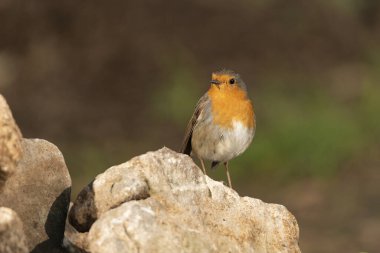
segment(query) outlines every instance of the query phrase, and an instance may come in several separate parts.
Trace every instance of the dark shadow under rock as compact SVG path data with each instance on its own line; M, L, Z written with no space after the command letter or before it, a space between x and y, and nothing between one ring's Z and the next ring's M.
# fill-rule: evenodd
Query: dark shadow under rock
M49 252L56 253L54 252L60 253L64 253L65 251L61 246L64 237L65 221L61 218L67 216L68 209L66 203L70 201L71 188L67 188L61 193L53 203L48 214L47 219L45 223L45 231L48 237L48 239L38 244L30 253L42 253Z
M78 195L76 200L74 204L70 210L68 218L70 223L77 231L82 232L88 232L91 226L95 222L96 218L96 208L94 202L93 181L83 189Z

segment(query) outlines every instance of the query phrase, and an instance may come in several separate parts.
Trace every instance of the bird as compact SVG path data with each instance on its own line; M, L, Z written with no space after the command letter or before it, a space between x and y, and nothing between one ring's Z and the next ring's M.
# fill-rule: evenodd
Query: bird
M180 152L189 155L195 155L200 161L203 172L206 176L206 170L204 160L211 161L211 169L220 163L224 163L229 186L232 189L231 177L230 176L228 162L243 153L251 143L254 137L256 129L256 119L253 104L248 95L246 85L239 75L231 70L223 69L212 73L211 77L210 86L207 92L201 97L196 105L195 109L186 129Z

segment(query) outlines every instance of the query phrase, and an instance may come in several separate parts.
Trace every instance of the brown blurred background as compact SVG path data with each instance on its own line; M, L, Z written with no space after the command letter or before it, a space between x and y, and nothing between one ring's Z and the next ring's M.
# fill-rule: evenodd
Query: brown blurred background
M303 252L380 252L380 14L380 0L323 0L195 1L54 1L46 0L32 1L0 0L0 91L6 98L25 137L46 139L56 144L62 151L73 179L73 197L95 176L111 166L124 162L137 155L166 146L176 150L180 145L187 122L199 97L207 90L211 72L223 68L229 68L239 72L247 84L257 112L257 130L255 139L249 150L231 162L233 180L237 191L242 194L285 205L297 218L300 228L300 245ZM225 180L224 171L220 168L210 174L214 179Z

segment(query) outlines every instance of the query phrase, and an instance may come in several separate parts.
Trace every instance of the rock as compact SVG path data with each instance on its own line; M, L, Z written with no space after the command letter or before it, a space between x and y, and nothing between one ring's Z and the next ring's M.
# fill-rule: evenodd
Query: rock
M297 222L293 216L284 206L264 203L260 200L247 197L241 197L233 190L203 175L201 171L188 156L164 148L135 158L128 162L108 169L102 174L98 175L94 181L80 193L70 212L69 218L71 224L79 231L89 231L80 235L87 236L85 250L93 253L156 252L300 252L298 244L299 232Z
M56 146L44 140L36 139L23 139L22 144L23 152L23 156L18 165L14 175L7 180L4 186L3 191L0 195L0 205L9 207L16 211L23 222L28 247L33 253L40 252L63 252L60 247L63 237L65 222L70 201L71 180L62 155Z
M26 244L25 234L24 234L22 222L18 216L16 212L9 208L0 207L0 253L27 253L28 251Z
M83 233L78 232L69 222L69 221L67 217L64 235L63 246L68 252L73 253L88 253L83 249L88 249L87 238L88 233L87 232ZM71 201L69 211L72 207L73 203Z
M71 223L78 231L83 232L88 231L94 221L101 215L108 210L121 204L127 201L143 199L149 197L149 188L142 172L138 170L129 169L127 174L124 167L121 169L117 166L111 168L96 179L95 184L91 183L80 192L72 209L71 209L69 218Z
M14 171L18 162L22 155L21 140L22 138L21 133L13 118L12 114L3 96L0 95L0 192L5 181Z
M63 246L68 252L73 253L87 253L86 249L88 248L88 244L87 240L88 232L82 233L78 232L70 223L66 223L65 233L65 237L63 242Z

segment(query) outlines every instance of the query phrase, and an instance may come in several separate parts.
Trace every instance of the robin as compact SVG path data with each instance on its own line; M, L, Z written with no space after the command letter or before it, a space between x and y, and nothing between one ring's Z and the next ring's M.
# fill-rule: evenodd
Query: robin
M201 163L204 174L206 174L204 160L212 161L211 169L222 162L225 167L230 189L232 186L229 171L228 162L245 151L254 137L256 125L254 110L253 105L248 96L247 89L245 84L238 74L230 70L222 70L212 74L211 86L207 92L201 97L189 122L186 130L185 137L180 152L189 155L192 153L197 156Z

